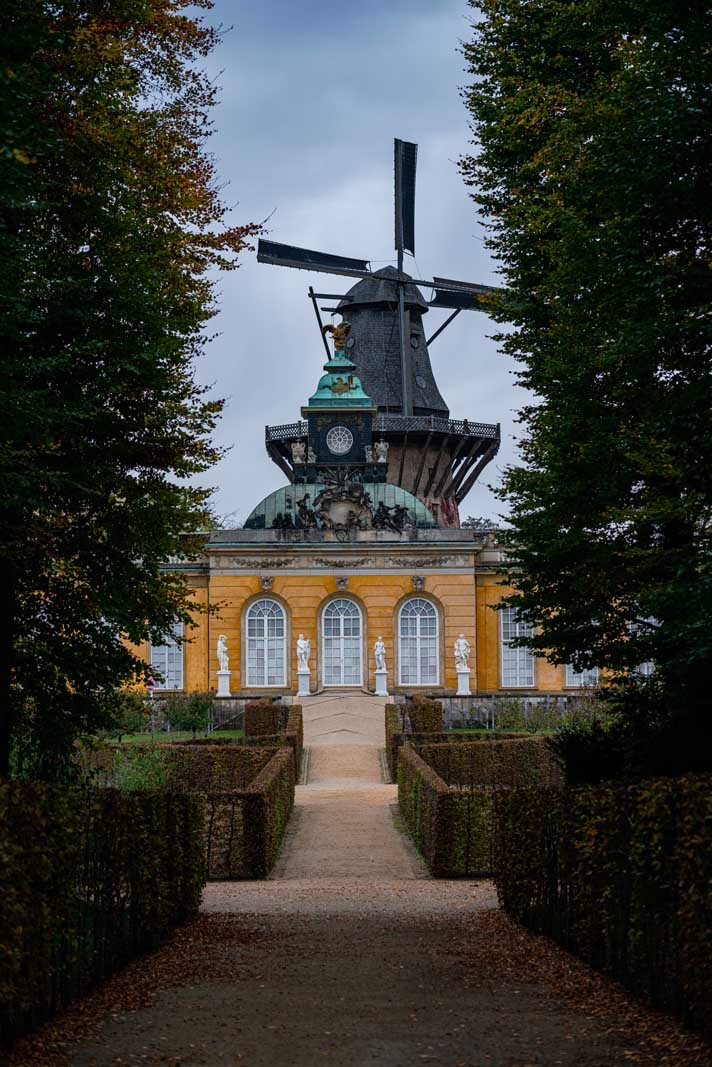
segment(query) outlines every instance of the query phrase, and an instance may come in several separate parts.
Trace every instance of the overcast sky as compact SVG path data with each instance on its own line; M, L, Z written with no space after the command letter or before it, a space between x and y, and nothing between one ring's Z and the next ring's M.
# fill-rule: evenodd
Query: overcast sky
M474 209L455 162L468 147L467 113L458 92L466 82L459 42L470 36L466 0L360 0L359 4L318 0L217 0L209 20L230 29L209 64L222 89L211 143L234 222L261 221L271 214L268 237L278 241L371 260L373 270L394 261L392 147L394 136L419 144L416 196L416 264L406 255L406 270L417 277L440 276L484 282L498 281ZM199 378L229 400L216 439L232 450L206 480L217 488L215 510L242 522L264 495L284 484L285 478L264 452L264 425L294 422L321 373L324 354L307 290L344 293L351 280L259 264L249 252L236 272L219 276L219 314L212 324L217 333L199 367ZM437 382L454 418L502 423L501 451L461 507L461 514L496 516L503 509L487 487L513 458L514 415L525 396L513 381L512 364L487 336L495 327L483 314L463 313L432 346L431 357ZM429 335L446 314L433 309L425 319Z

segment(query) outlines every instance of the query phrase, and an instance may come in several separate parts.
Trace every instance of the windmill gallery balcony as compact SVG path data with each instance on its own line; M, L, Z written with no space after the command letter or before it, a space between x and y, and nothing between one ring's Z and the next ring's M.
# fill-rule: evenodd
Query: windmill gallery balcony
M373 435L388 442L387 480L426 500L431 497L451 497L459 503L466 495L482 469L498 451L500 440L500 424L489 424L422 415L407 416L398 414L378 414L373 421ZM293 459L292 444L307 440L308 424L304 419L293 423L266 427L265 444L270 457L293 483L298 474Z

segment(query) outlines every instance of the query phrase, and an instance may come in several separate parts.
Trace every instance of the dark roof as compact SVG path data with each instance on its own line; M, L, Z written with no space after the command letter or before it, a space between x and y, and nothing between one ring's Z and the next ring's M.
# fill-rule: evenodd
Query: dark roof
M397 286L394 281L403 276L394 267L388 266L354 285L339 306L342 316L352 326L347 353L354 363L365 390L382 412L399 413L403 412ZM410 312L409 353L412 367L411 386L414 414L449 418L449 410L437 386L430 362L422 320L427 304L415 285L406 285L406 310Z
M409 279L409 275L405 274L401 275L395 267L388 266L373 273L372 277L361 280L352 287L338 305L339 311L368 304L391 304L398 302L397 288L394 281L400 278ZM424 312L428 310L428 304L418 289L414 284L408 284L405 291L405 302L407 307L419 307Z

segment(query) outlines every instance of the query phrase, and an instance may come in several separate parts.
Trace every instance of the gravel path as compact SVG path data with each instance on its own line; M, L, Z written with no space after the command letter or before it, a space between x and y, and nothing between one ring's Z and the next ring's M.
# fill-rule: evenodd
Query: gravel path
M324 1063L342 1067L403 1067L420 1062L455 1067L609 1067L627 1064L709 1067L712 1056L662 1016L656 1016L548 942L525 933L498 911L490 882L433 880L398 822L395 787L382 783L382 702L368 697L312 697L305 708L305 731L310 747L308 784L297 788L297 803L280 859L271 878L262 882L213 883L205 890L203 918L179 931L171 944L127 968L17 1052L12 1067L71 1064L75 1067L107 1067L118 1064L223 1065L306 1067Z

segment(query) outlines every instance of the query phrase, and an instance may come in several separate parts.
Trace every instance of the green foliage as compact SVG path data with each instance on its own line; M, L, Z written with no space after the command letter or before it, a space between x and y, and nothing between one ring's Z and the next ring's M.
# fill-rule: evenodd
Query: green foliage
M624 680L611 689L592 717L570 720L548 741L565 765L567 782L571 785L600 782L613 779L629 781L655 775L680 774L706 771L710 763L709 722L696 715L669 714L665 704L666 694L663 680L657 674L644 681Z
M170 558L191 559L201 550L202 538L184 532L206 528L209 491L198 487L195 478L221 455L210 439L223 404L195 382L194 367L207 339L206 325L215 313L215 268L231 268L254 228L229 226L206 141L216 89L204 62L220 35L194 13L210 3L175 0L163 5L120 0L104 5L75 0L52 6L40 0L6 0L0 48L0 107L5 118L0 161L0 474L3 488L0 514L0 775L7 774L11 736L30 753L38 774L56 774L70 760L73 738L111 725L110 690L146 674L147 668L122 639L159 641L177 619L186 622L201 608L188 597L183 575L163 567Z
M535 397L523 410L522 465L507 469L501 495L512 504L505 577L517 590L508 600L535 629L524 643L556 662L605 667L623 678L618 692L623 739L632 739L639 700L630 676L643 661L657 666L655 718L662 738L678 737L677 754L689 768L701 765L699 738L709 716L712 669L712 322L708 314L712 236L708 199L712 162L708 125L712 94L708 6L660 0L605 4L579 0L475 0L474 37L464 50L473 79L466 96L478 153L463 161L463 173L489 229L489 243L503 274L507 295L489 302L493 316L509 327L498 339L519 366L519 380ZM650 740L651 771L663 746ZM712 766L712 746L705 744L706 767Z
M167 787L169 780L168 768L158 745L147 745L145 746L127 746L117 750L109 779L103 784L125 791L146 791L163 789Z
M141 953L158 945L173 927L197 914L204 882L203 800L199 797L171 796L162 793L124 794L111 790L93 790L19 782L0 784L0 945L0 1042L7 1047L16 1036L39 1022Z
M464 741L459 744L415 743L416 750L449 786L464 790L485 786L500 787L512 787L532 785L547 787L563 784L563 775L558 757L552 752L544 738L526 737L495 741L484 740Z
M468 742L407 745L401 749L398 759L398 799L400 812L432 874L442 877L487 876L493 871L493 821L495 791L525 784L537 784L539 788L562 782L557 759L549 752L542 739L525 738L498 742Z
M166 697L162 702L162 708L171 727L177 730L192 731L194 738L198 730L206 730L211 720L214 698L213 693L196 691L187 694L173 693Z
M275 734L279 731L282 719L282 709L279 705L265 701L246 703L244 717L244 727L246 737L254 737Z
M207 797L207 820L206 825L208 878L216 880L249 879L266 877L276 861L294 803L295 789L295 766L292 749L253 749L267 755L264 765L241 791L222 793L210 792Z
M655 1003L678 1013L687 1023L712 1037L712 923L710 919L710 885L712 881L712 779L708 776L648 779L634 786L592 786L559 790L526 789L497 793L495 807L495 869L500 902L513 917L536 931L549 934L567 948Z
M120 689L113 694L113 721L110 727L100 732L99 737L114 738L121 743L124 734L132 734L141 733L147 730L149 719L149 710L145 696L134 690Z
M442 702L423 697L415 697L408 702L405 709L410 721L410 727L413 732L437 732L443 730Z

